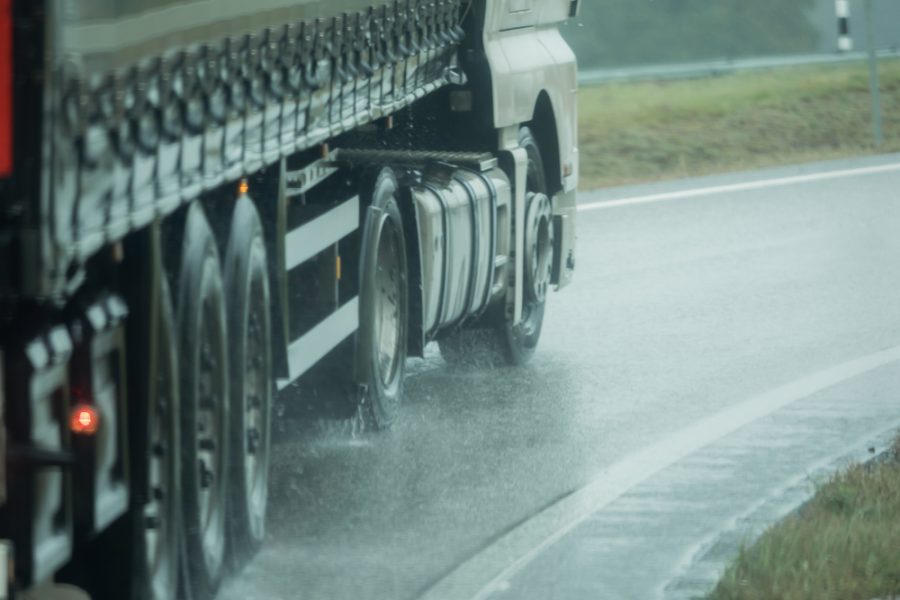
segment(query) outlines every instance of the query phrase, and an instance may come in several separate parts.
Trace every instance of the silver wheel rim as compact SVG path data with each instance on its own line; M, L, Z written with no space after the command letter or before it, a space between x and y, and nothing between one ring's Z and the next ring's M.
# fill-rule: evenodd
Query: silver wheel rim
M532 301L540 304L545 302L552 275L552 266L554 237L552 223L552 211L549 198L544 193L534 193L528 192L528 198L526 225L526 272L529 278L527 290Z
M375 296L375 316L376 362L380 379L385 388L391 386L397 377L400 361L399 353L403 331L400 315L402 287L401 264L401 247L399 233L394 225L389 219L385 218L381 227L377 252L377 270L375 278L376 291Z
M199 509L199 521L204 559L210 574L218 568L224 544L224 490L222 484L222 470L225 465L223 439L226 430L224 406L226 390L224 382L225 374L222 368L224 361L224 341L221 337L221 331L217 326L219 305L212 298L204 301L199 353L198 388L195 437L197 494Z
M269 409L270 402L270 350L267 342L268 336L267 316L263 312L266 308L253 300L264 298L262 279L257 279L252 283L246 326L247 331L244 385L245 410L244 421L244 470L250 530L256 540L263 537L268 485Z
M175 369L171 333L164 325L160 330L157 363L159 369L156 376L157 396L148 413L148 496L143 512L143 528L145 544L145 557L152 598L161 600L169 598L175 587L176 570L173 566L174 557L169 556L170 545L165 542L176 535L171 494L175 484L175 475L172 463L174 449L172 443L174 432L166 424L172 420L171 409L175 391Z
M526 268L525 272L526 282L525 290L529 297L523 304L522 322L512 328L512 333L524 346L533 345L541 327L545 300L540 301L531 297L539 295L533 290L537 288L529 283L536 281L537 277L532 274L538 271ZM540 220L530 217L539 213L531 210L535 199L547 199L547 210L553 211L545 192L546 188L540 180L540 172L536 161L530 156L526 181L526 236L530 235L539 240L539 225L533 234L529 228L529 223ZM531 257L538 258L541 249L536 248L537 252L532 256L526 239L526 248L525 257L526 263ZM548 233L552 236L553 229L549 226ZM549 244L552 252L552 238ZM537 265L538 260L532 262ZM552 262L552 254L550 260Z

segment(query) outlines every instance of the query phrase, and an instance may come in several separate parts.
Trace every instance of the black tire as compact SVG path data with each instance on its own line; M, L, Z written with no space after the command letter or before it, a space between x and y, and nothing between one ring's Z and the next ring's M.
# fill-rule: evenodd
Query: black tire
M181 427L183 512L186 558L189 569L186 584L194 599L212 598L223 576L226 538L226 501L228 490L228 465L229 385L225 298L218 254L212 233L200 206L196 203L189 208L185 225L178 299L179 353L181 364Z
M126 516L113 524L79 553L85 564L78 564L78 577L86 575L91 579L87 587L99 598L131 598L135 600L168 600L178 597L178 585L183 553L182 548L179 413L179 376L177 356L176 322L168 286L158 259L158 231L154 231L130 238L126 254L140 258L129 264L123 287L132 313L126 324L128 402L128 454L130 481L130 508ZM78 584L84 580L66 580Z
M155 339L155 379L151 384L151 401L147 409L146 429L147 445L145 474L147 494L139 516L138 551L140 559L137 569L142 570L136 579L139 583L138 598L150 600L165 600L176 597L181 555L181 484L179 402L179 377L176 344L176 323L168 285L164 275L160 280Z
M360 290L360 320L357 338L356 361L358 378L362 386L359 404L359 413L367 427L381 429L389 427L397 417L402 399L407 347L409 305L407 256L401 216L397 201L398 183L392 171L386 168L379 171L372 179L371 203L365 214L361 257Z
M541 335L546 300L532 298L526 292L523 299L523 313L521 322L513 326L504 306L497 307L493 314L489 313L476 327L446 334L439 341L442 356L450 365L470 367L518 366L527 363L533 355ZM530 198L548 195L548 189L543 160L536 140L528 126L519 129L519 146L524 148L528 156L526 180L526 196Z
M546 300L529 299L527 292L524 297L522 320L514 326L507 317L500 328L502 335L501 339L504 353L508 363L512 365L522 365L529 361L537 346L541 333L546 304ZM528 163L526 175L526 195L538 194L547 195L548 189L543 159L537 141L528 127L521 127L519 133L519 145L528 153Z
M266 512L270 458L272 390L272 357L270 303L270 290L265 246L259 216L252 202L245 196L236 202L225 262L225 285L228 301L228 328L230 339L230 364L231 416L230 435L231 461L229 505L229 553L235 563L240 564L257 550L264 540L266 528Z

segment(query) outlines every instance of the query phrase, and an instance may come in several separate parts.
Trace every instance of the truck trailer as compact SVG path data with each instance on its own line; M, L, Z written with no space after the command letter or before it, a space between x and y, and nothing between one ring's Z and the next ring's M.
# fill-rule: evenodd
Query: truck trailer
M538 342L549 291L567 286L574 270L577 173L576 60L557 27L579 11L576 0L0 0L0 598L58 592L62 581L99 598L213 598L225 572L241 566L264 541L273 429L284 414L314 401L370 430L387 429L400 413L406 360L436 340L446 361L519 365L530 359Z

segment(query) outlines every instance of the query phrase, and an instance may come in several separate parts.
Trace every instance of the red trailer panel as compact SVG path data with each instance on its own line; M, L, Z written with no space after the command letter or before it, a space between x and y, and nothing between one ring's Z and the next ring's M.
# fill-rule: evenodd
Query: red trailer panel
M12 0L0 0L0 177L7 177L12 174L13 162L13 90L12 67Z

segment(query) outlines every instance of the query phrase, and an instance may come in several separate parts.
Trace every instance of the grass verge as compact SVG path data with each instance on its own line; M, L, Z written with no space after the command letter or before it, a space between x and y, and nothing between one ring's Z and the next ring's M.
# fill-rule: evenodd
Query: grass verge
M886 460L846 468L821 485L812 500L796 513L769 529L751 546L742 548L738 558L727 570L708 600L870 600L876 598L900 598L900 436Z
M581 166L581 180L583 189L631 183L861 155L869 153L900 151L900 59L885 59L880 62L885 142L879 149L873 144L868 74L865 63L793 68L688 81L617 84L582 88L579 95Z

